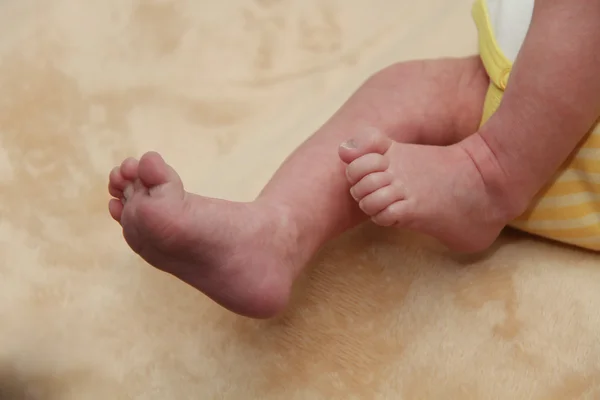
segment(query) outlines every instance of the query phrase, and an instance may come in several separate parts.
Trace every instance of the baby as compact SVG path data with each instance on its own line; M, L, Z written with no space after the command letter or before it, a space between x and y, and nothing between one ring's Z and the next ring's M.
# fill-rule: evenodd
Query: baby
M126 241L146 262L183 280L233 312L260 319L277 315L286 306L293 281L308 261L325 242L369 218L377 224L411 229L433 236L455 251L479 252L491 245L507 224L541 236L593 250L600 251L600 130L594 126L600 114L600 0L509 0L477 0L472 11L481 37L479 57L411 62L394 65L372 76L323 127L304 143L283 164L255 201L248 203L227 202L186 192L178 175L157 153L147 153L139 160L127 159L110 173L110 215L121 224Z

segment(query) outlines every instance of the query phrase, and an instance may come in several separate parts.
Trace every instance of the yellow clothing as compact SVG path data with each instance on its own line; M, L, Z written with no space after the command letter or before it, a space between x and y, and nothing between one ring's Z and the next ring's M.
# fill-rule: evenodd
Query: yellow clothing
M557 173L553 180L541 191L525 213L510 224L514 228L554 240L600 252L600 122L592 130L573 154ZM485 101L482 124L486 122L497 109L501 101L511 69L511 63L501 51L494 36L485 0L476 0L473 9L473 16L479 32L479 45L481 58L490 78L490 84Z

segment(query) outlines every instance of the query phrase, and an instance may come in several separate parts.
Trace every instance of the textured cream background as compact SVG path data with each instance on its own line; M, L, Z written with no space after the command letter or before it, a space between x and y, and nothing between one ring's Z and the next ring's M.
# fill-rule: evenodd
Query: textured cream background
M369 74L395 61L415 58L470 54L476 51L475 31L470 18L470 0L238 0L218 1L52 0L0 0L0 399L50 400L125 399L553 399L598 398L600 394L600 258L510 233L482 258L451 256L423 237L379 230L367 224L326 247L297 285L294 301L287 314L278 320L260 322L242 319L220 309L189 287L141 262L129 251L106 210L108 170L124 157L158 149L180 172L190 190L240 200L253 198L286 155L316 129Z

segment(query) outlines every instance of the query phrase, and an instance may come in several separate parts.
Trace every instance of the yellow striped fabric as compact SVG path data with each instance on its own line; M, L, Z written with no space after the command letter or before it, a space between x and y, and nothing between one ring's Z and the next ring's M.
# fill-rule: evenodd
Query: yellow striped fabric
M600 251L600 121L547 186L540 192L528 210L509 225L519 229L543 237L592 250ZM473 16L479 32L479 48L482 61L490 77L490 86L485 100L482 124L496 111L499 105L510 74L511 63L502 53L494 37L485 0L476 0L473 9Z

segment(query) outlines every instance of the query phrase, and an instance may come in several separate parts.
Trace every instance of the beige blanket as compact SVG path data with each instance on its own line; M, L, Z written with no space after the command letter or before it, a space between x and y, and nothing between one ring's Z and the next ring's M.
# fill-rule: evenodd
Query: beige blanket
M180 171L190 191L244 201L253 198L288 153L325 121L368 75L391 62L415 58L464 55L476 52L475 30L470 19L470 0L162 0L1 0L0 9L0 399L68 400L107 399L570 399L600 397L600 256L509 233L485 257L456 257L426 238L363 226L326 247L298 283L290 310L278 320L260 322L240 318L220 309L195 290L145 264L128 249L106 209L108 171L124 157L155 148Z

